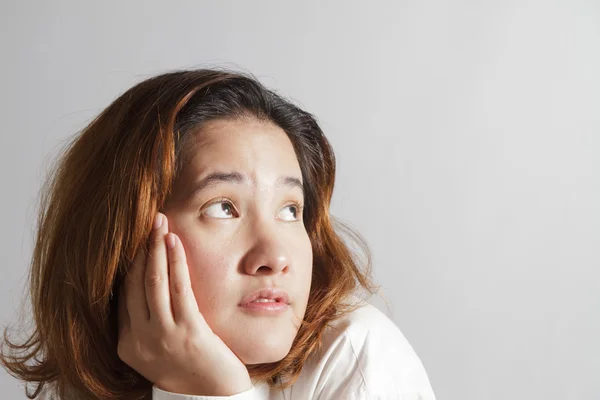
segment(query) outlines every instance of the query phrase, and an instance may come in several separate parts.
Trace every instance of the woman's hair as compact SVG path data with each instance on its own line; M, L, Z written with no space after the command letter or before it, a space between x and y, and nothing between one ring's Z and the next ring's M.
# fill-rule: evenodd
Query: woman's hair
M286 387L294 383L307 359L319 350L322 335L328 324L359 306L350 299L363 288L371 295L378 289L371 280L371 257L365 241L346 226L333 220L329 212L335 177L335 160L333 151L314 117L262 85L251 74L218 69L201 69L169 72L143 81L122 94L71 141L48 176L40 197L36 236L29 278L33 331L20 345L9 339L5 328L0 361L10 374L29 383L39 383L32 394L26 388L27 398L35 398L47 384L62 399L150 399L152 384L122 361L117 356L118 331L117 310L119 287L137 251L148 251L148 237L155 214L161 210L195 140L194 135L205 122L217 119L254 119L274 124L286 132L293 145L301 169L305 193L304 223L313 248L313 277L305 316L288 355L278 362L248 366L252 379ZM361 262L340 236L339 227L362 249L367 258Z

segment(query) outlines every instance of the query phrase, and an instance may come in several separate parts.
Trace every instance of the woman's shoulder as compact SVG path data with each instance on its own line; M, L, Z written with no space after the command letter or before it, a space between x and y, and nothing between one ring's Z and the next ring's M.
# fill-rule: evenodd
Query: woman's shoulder
M323 398L397 398L431 400L435 398L429 382L428 376L419 358L413 348L399 328L390 318L377 308L362 300L358 308L332 323L324 333L320 352L308 364L303 374L313 388L315 394L319 394Z
M355 298L354 302L358 308L353 311L336 320L330 324L330 328L327 333L333 336L343 334L352 336L353 339L366 339L366 335L389 336L402 339L406 343L406 339L398 327L389 317L376 307L366 301Z
M352 354L366 367L370 367L379 372L382 366L390 367L396 376L402 371L411 376L413 372L420 372L423 368L422 364L414 349L398 326L385 314L375 306L363 301L361 306L344 317L334 322L326 334L329 338L330 347L332 351L336 345L342 342L352 349Z

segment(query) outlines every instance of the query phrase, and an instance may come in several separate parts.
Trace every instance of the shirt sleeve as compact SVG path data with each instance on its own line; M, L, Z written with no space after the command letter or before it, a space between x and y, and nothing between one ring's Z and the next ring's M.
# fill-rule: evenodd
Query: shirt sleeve
M168 392L153 386L152 391L152 399L155 400L262 400L262 398L256 387L254 387L244 392L229 396L211 396L191 395Z

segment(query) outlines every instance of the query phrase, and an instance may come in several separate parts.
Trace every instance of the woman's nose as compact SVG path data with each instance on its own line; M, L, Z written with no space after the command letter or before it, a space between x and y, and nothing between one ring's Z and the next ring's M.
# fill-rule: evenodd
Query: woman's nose
M252 275L270 275L282 273L288 273L291 261L283 244L275 235L272 234L269 236L264 235L256 238L248 251L242 261L242 267L245 273Z

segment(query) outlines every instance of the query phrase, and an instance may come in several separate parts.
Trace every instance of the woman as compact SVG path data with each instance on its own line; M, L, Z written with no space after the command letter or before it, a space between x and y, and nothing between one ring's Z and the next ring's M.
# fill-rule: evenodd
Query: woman
M313 117L269 90L251 76L230 71L205 69L167 73L141 82L116 99L69 145L43 196L30 279L35 331L22 346L5 339L1 360L6 369L21 380L38 384L28 398L93 399L131 399L194 400L218 398L241 399L360 399L365 398L435 399L422 363L397 327L383 314L357 297L361 292L376 293L369 274L370 262L363 270L334 228L329 209L334 184L335 164L333 150Z

